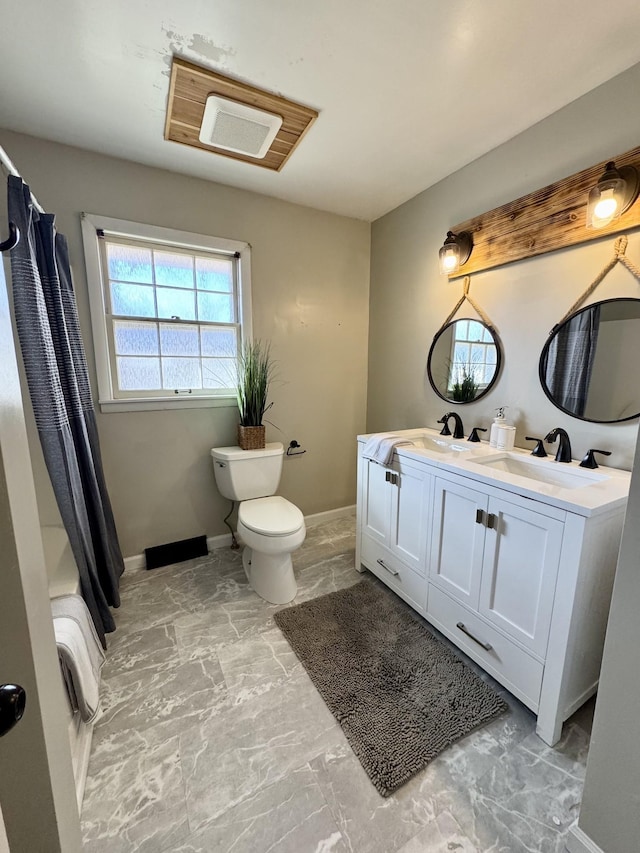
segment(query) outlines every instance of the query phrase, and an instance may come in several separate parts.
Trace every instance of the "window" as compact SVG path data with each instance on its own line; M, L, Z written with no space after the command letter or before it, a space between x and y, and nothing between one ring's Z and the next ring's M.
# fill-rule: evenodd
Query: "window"
M196 405L230 405L234 404L237 356L244 340L250 338L250 250L248 244L83 214L83 233L98 376L100 404L103 410L153 409Z
M484 324L474 320L460 320L455 323L455 333L452 341L451 368L449 380L449 391L452 391L455 384L461 384L467 377L471 377L480 389L485 388L492 380L495 374L497 357L495 344L491 334Z

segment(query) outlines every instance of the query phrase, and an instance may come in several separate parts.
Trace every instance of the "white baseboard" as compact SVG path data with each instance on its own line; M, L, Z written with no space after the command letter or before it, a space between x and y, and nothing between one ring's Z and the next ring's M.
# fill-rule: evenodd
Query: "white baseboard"
M128 557L125 557L124 560L125 571L130 572L135 571L141 569L145 569L145 559L144 554L139 554Z
M229 533L215 536L207 537L207 546L209 551L221 548L230 546L232 541L231 534Z
M590 686L576 699L565 709L565 714L564 719L565 721L571 717L575 712L597 692L599 682L597 680Z
M606 853L577 825L574 825L569 831L565 844L565 848L568 853Z
M78 743L76 749L76 760L75 771L76 793L79 811L81 812L86 782L91 749L93 730L93 723L81 723L78 735Z
M313 527L325 522L344 517L354 516L356 509L355 505L348 506L317 513L305 516L305 525L308 527ZM132 572L140 570L146 570L146 563L144 554L138 554L124 558L125 571ZM209 551L221 548L231 546L231 534L222 534L215 536L207 537L207 546Z
M344 517L347 517L355 515L356 509L355 505L348 506L334 509L305 516L305 523L306 527L312 527L322 523Z

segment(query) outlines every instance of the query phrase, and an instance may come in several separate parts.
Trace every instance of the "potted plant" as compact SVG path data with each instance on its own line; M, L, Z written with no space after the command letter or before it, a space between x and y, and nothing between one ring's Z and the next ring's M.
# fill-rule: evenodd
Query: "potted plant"
M451 387L453 401L460 402L469 402L475 399L479 390L479 383L476 381L475 372L470 365L461 364L457 364L455 379Z
M270 344L259 341L245 343L238 359L237 397L240 419L238 427L238 445L245 450L265 448L265 427L262 423L263 415L273 404L267 402L269 388L273 375L274 366L270 351Z

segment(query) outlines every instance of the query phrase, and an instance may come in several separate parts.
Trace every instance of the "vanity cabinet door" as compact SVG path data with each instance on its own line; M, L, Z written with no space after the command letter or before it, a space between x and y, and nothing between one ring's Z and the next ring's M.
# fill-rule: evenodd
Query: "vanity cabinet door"
M478 610L485 534L485 523L488 500L486 495L459 482L435 478L433 505L433 524L430 553L430 580L437 586L472 609Z
M480 594L480 614L533 653L544 659L548 641L564 527L564 523L556 518L548 517L537 506L534 511L492 496L489 501Z
M364 467L364 480L362 490L362 506L363 510L362 531L375 541L385 545L389 544L389 537L391 521L392 488L389 480L391 469L369 460Z
M427 536L430 525L430 475L423 470L402 464L386 467L369 460L365 469L362 498L363 510L362 532L372 540L388 547L390 551L412 569L422 575L426 575L426 554Z
M430 504L430 485L433 478L423 470L405 465L401 462L397 473L391 484L392 493L391 522L389 544L390 550L408 566L421 575L426 576L426 557L428 533L431 519Z

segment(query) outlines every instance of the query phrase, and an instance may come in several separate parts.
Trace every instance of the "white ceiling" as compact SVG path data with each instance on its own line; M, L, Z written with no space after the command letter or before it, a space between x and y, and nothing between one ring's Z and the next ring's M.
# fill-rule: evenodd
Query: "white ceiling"
M376 218L640 60L640 3L636 0L390 0L55 0L4 0L2 20L3 45L0 54L0 126L366 220ZM163 137L171 57L173 53L318 109L321 115L279 174L167 141ZM18 152L8 153L19 163Z

